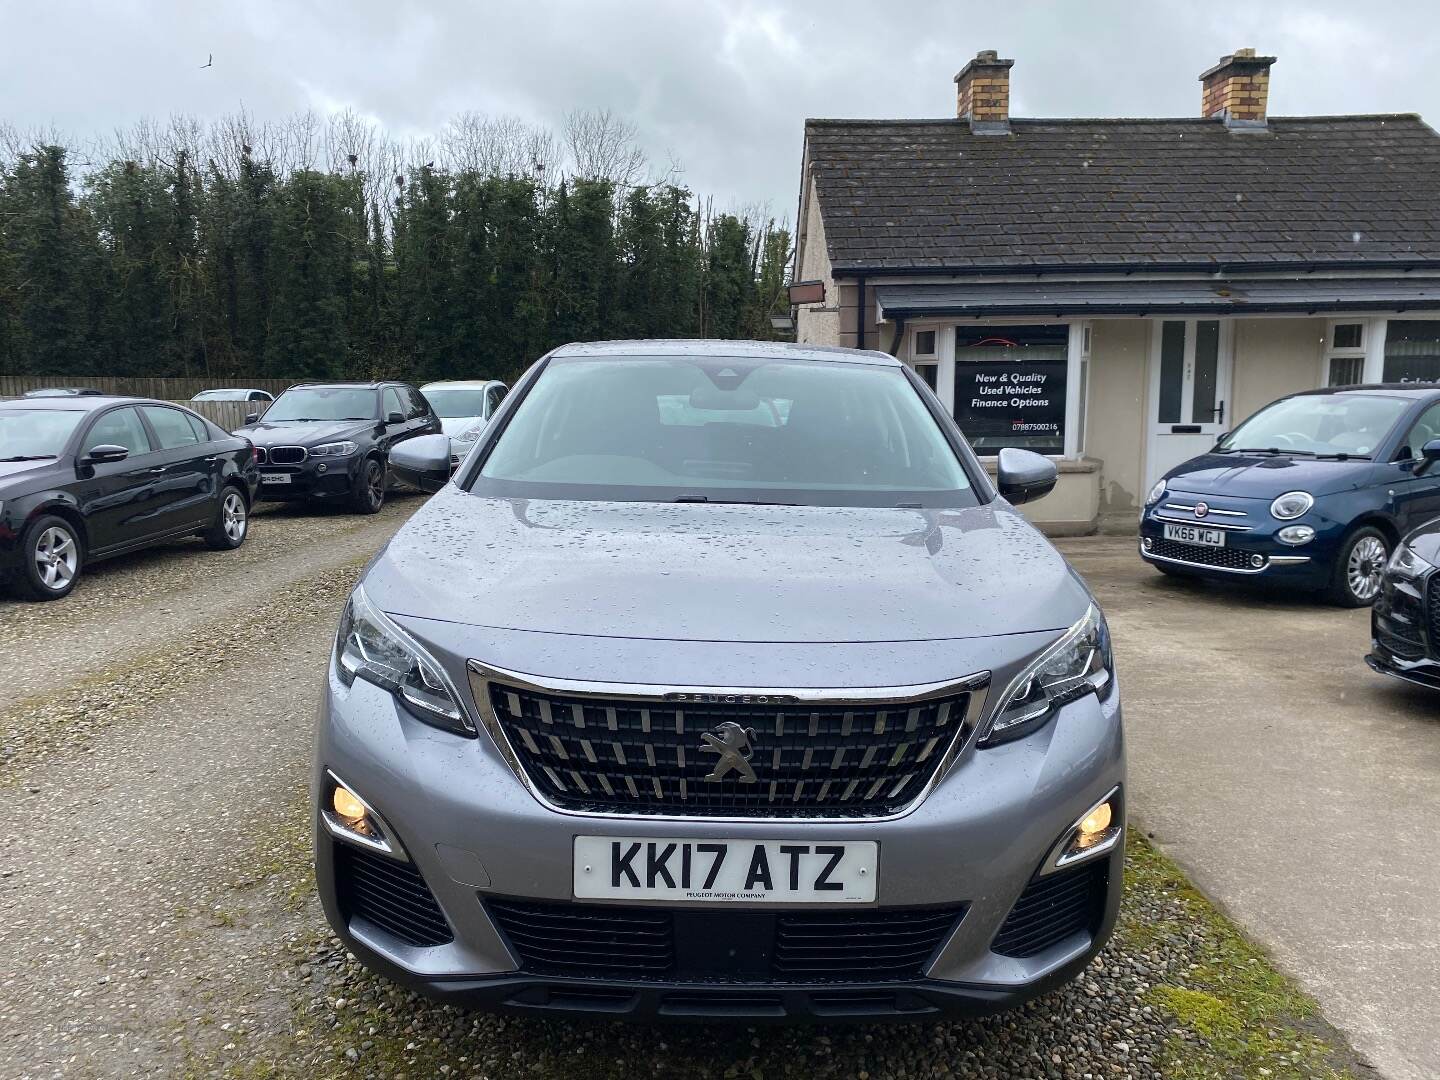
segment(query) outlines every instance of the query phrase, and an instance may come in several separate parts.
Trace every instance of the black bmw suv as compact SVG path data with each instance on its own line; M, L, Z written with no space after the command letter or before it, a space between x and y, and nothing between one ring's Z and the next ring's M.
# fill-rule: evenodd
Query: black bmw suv
M419 435L440 433L442 422L416 388L403 382L302 383L281 393L259 422L239 428L236 433L252 440L258 451L262 499L340 499L358 513L377 513L382 506L387 488L389 451L396 443Z

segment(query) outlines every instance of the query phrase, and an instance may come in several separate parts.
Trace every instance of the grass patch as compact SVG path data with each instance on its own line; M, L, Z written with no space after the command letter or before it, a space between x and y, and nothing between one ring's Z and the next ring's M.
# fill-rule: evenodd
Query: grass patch
M1358 1060L1339 1034L1321 1019L1316 1002L1274 967L1268 956L1188 882L1178 866L1132 830L1127 851L1127 888L1158 903L1127 905L1117 934L1122 947L1144 953L1163 941L1184 941L1190 963L1165 975L1147 992L1147 1000L1170 1016L1178 1027L1166 1045L1162 1074L1175 1080L1324 1078L1330 1080L1355 1077Z

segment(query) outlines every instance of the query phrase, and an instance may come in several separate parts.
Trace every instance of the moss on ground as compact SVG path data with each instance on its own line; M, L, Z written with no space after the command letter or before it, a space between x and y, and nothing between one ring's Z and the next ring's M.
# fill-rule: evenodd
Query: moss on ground
M1142 923L1133 915L1139 905L1128 906L1116 935L1123 947L1144 947L1157 939L1179 935L1188 938L1192 965L1153 985L1147 999L1170 1016L1178 1027L1168 1042L1162 1075L1175 1080L1339 1078L1353 1077L1358 1060L1340 1035L1321 1018L1316 1003L1290 979L1278 971L1263 950L1245 938L1238 928L1191 884L1176 864L1132 830L1127 852L1127 888L1172 900L1167 906L1147 905L1147 917ZM1156 910L1173 913L1156 918Z

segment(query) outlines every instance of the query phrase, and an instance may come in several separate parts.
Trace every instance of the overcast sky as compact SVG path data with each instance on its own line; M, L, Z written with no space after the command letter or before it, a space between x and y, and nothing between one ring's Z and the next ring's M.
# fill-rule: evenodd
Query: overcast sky
M1198 74L1225 53L1246 45L1280 57L1272 73L1272 114L1414 111L1440 123L1440 42L1433 4L1376 2L1215 4L1174 0L1055 4L823 0L790 4L724 0L545 2L241 0L149 4L132 1L0 0L0 118L23 128L45 124L86 136L179 111L207 119L244 107L262 119L309 108L324 113L349 107L403 136L432 132L462 109L513 115L554 125L573 107L607 107L636 123L653 158L682 164L684 182L726 208L767 200L776 214L793 216L803 121L807 117L937 117L954 115L953 74L981 48L1012 58L1012 113L1021 116L1192 115L1199 109Z

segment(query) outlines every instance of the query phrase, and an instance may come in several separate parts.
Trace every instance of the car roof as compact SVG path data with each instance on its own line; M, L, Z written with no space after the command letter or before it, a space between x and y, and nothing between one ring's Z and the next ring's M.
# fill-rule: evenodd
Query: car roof
M307 381L294 384L286 389L316 388L331 389L380 389L391 386L406 385L398 380L379 380L375 381Z
M476 380L440 380L427 383L419 387L422 393L428 389L480 389L495 385L504 385L500 380L492 379L478 379Z
M712 339L649 339L645 340L621 340L566 344L554 350L551 355L559 357L585 356L662 357L685 356L779 358L852 363L871 365L900 366L899 360L885 352L773 341L718 340Z
M251 387L214 387L199 392L199 394L225 392L243 392L247 393L256 392L267 392L259 388Z
M0 409L19 405L27 409L53 409L59 411L93 411L119 404L146 404L179 407L175 402L147 398L113 395L87 395L83 396L41 398L20 398L8 400L0 400Z
M1357 384L1335 387L1319 388L1297 392L1291 397L1325 395L1340 395L1357 394L1414 399L1419 399L1440 393L1440 383L1415 383L1389 383Z

